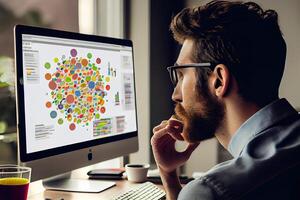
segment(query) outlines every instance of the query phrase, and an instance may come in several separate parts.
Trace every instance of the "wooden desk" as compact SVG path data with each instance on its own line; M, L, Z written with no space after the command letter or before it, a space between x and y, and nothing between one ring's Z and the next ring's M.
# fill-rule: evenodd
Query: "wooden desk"
M118 196L126 192L139 184L135 183L132 183L126 180L111 180L115 182L116 182L116 186L110 188L106 190L99 193L85 193L67 192L57 191L45 190L43 186L42 185L42 181L39 181L30 183L29 189L28 200L46 200L44 199L58 200L108 200ZM86 176L87 168L83 168L72 172L72 178L87 179L89 179L88 178L87 174ZM156 185L162 189L163 189L163 185Z
M122 180L120 181L116 181L116 186L113 187L99 193L83 193L67 192L55 191L45 190L42 185L41 181L31 183L30 186L30 193L28 197L28 200L43 200L47 199L56 200L107 200L111 199L120 195L126 192L134 187L138 185L139 184L132 183L126 180ZM156 185L158 186L163 189L163 185Z

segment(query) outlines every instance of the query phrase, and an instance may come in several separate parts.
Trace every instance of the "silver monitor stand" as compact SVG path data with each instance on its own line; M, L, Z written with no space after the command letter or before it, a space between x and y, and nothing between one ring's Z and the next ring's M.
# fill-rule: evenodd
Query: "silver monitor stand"
M67 191L72 192L81 192L94 193L98 193L116 185L116 183L115 182L107 181L91 180L85 179L72 179L71 176L71 172L56 176L43 180L43 185L46 189L51 190Z

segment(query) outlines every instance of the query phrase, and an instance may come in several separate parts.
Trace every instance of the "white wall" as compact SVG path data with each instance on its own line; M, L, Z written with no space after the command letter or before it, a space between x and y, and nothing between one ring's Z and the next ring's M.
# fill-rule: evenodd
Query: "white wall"
M133 41L134 51L134 58L136 83L137 103L138 119L139 141L139 152L130 155L130 163L137 163L150 162L150 98L149 96L150 92L149 70L150 66L150 47L149 43L150 33L149 26L150 28L150 19L149 15L150 5L149 0L131 0L130 11L130 23L129 38Z
M184 170L185 174L191 176L193 172L204 172L208 170L217 163L217 140L215 139L211 139L206 141L201 142L197 149L195 150L186 164L185 163Z
M300 109L300 88L299 90L300 82L300 62L299 58L300 54L300 38L299 40L300 32L300 0L284 0L286 1L278 0L263 0L257 1L263 8L267 8L277 10L279 17L279 23L285 39L287 44L287 57L285 70L280 89L280 96L288 99L292 105L298 109Z

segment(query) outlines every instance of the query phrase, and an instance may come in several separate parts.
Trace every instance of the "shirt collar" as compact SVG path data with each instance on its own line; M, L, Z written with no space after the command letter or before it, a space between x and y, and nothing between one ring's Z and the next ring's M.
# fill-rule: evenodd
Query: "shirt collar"
M269 104L258 111L242 124L240 128L239 128L231 139L228 147L228 151L235 157L239 156L245 146L249 143L252 138L269 127L287 117L298 113L289 103L286 99L279 99Z

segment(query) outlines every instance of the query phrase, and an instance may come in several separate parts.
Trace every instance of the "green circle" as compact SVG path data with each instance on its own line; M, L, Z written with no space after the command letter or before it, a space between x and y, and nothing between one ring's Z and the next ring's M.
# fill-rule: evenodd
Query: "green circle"
M79 118L77 121L78 124L82 122L81 121Z
M60 94L57 94L57 99L61 100L62 98L62 94L58 93Z
M97 71L98 68L95 66L94 65L92 69L95 71Z
M76 107L74 110L75 113L80 114L81 114L80 109Z
M92 54L90 53L88 53L87 56L90 60L92 58Z
M83 115L86 111L86 109L84 107L82 110Z
M65 80L67 82L71 82L71 78L70 77L66 77Z
M98 113L95 115L96 119L99 119L100 118L100 114Z
M63 123L63 119L61 118L58 119L58 124L62 125Z
M86 78L86 81L90 81L91 79L90 75L89 77L88 75Z
M46 62L44 65L44 66L46 69L50 69L51 66L49 62Z

